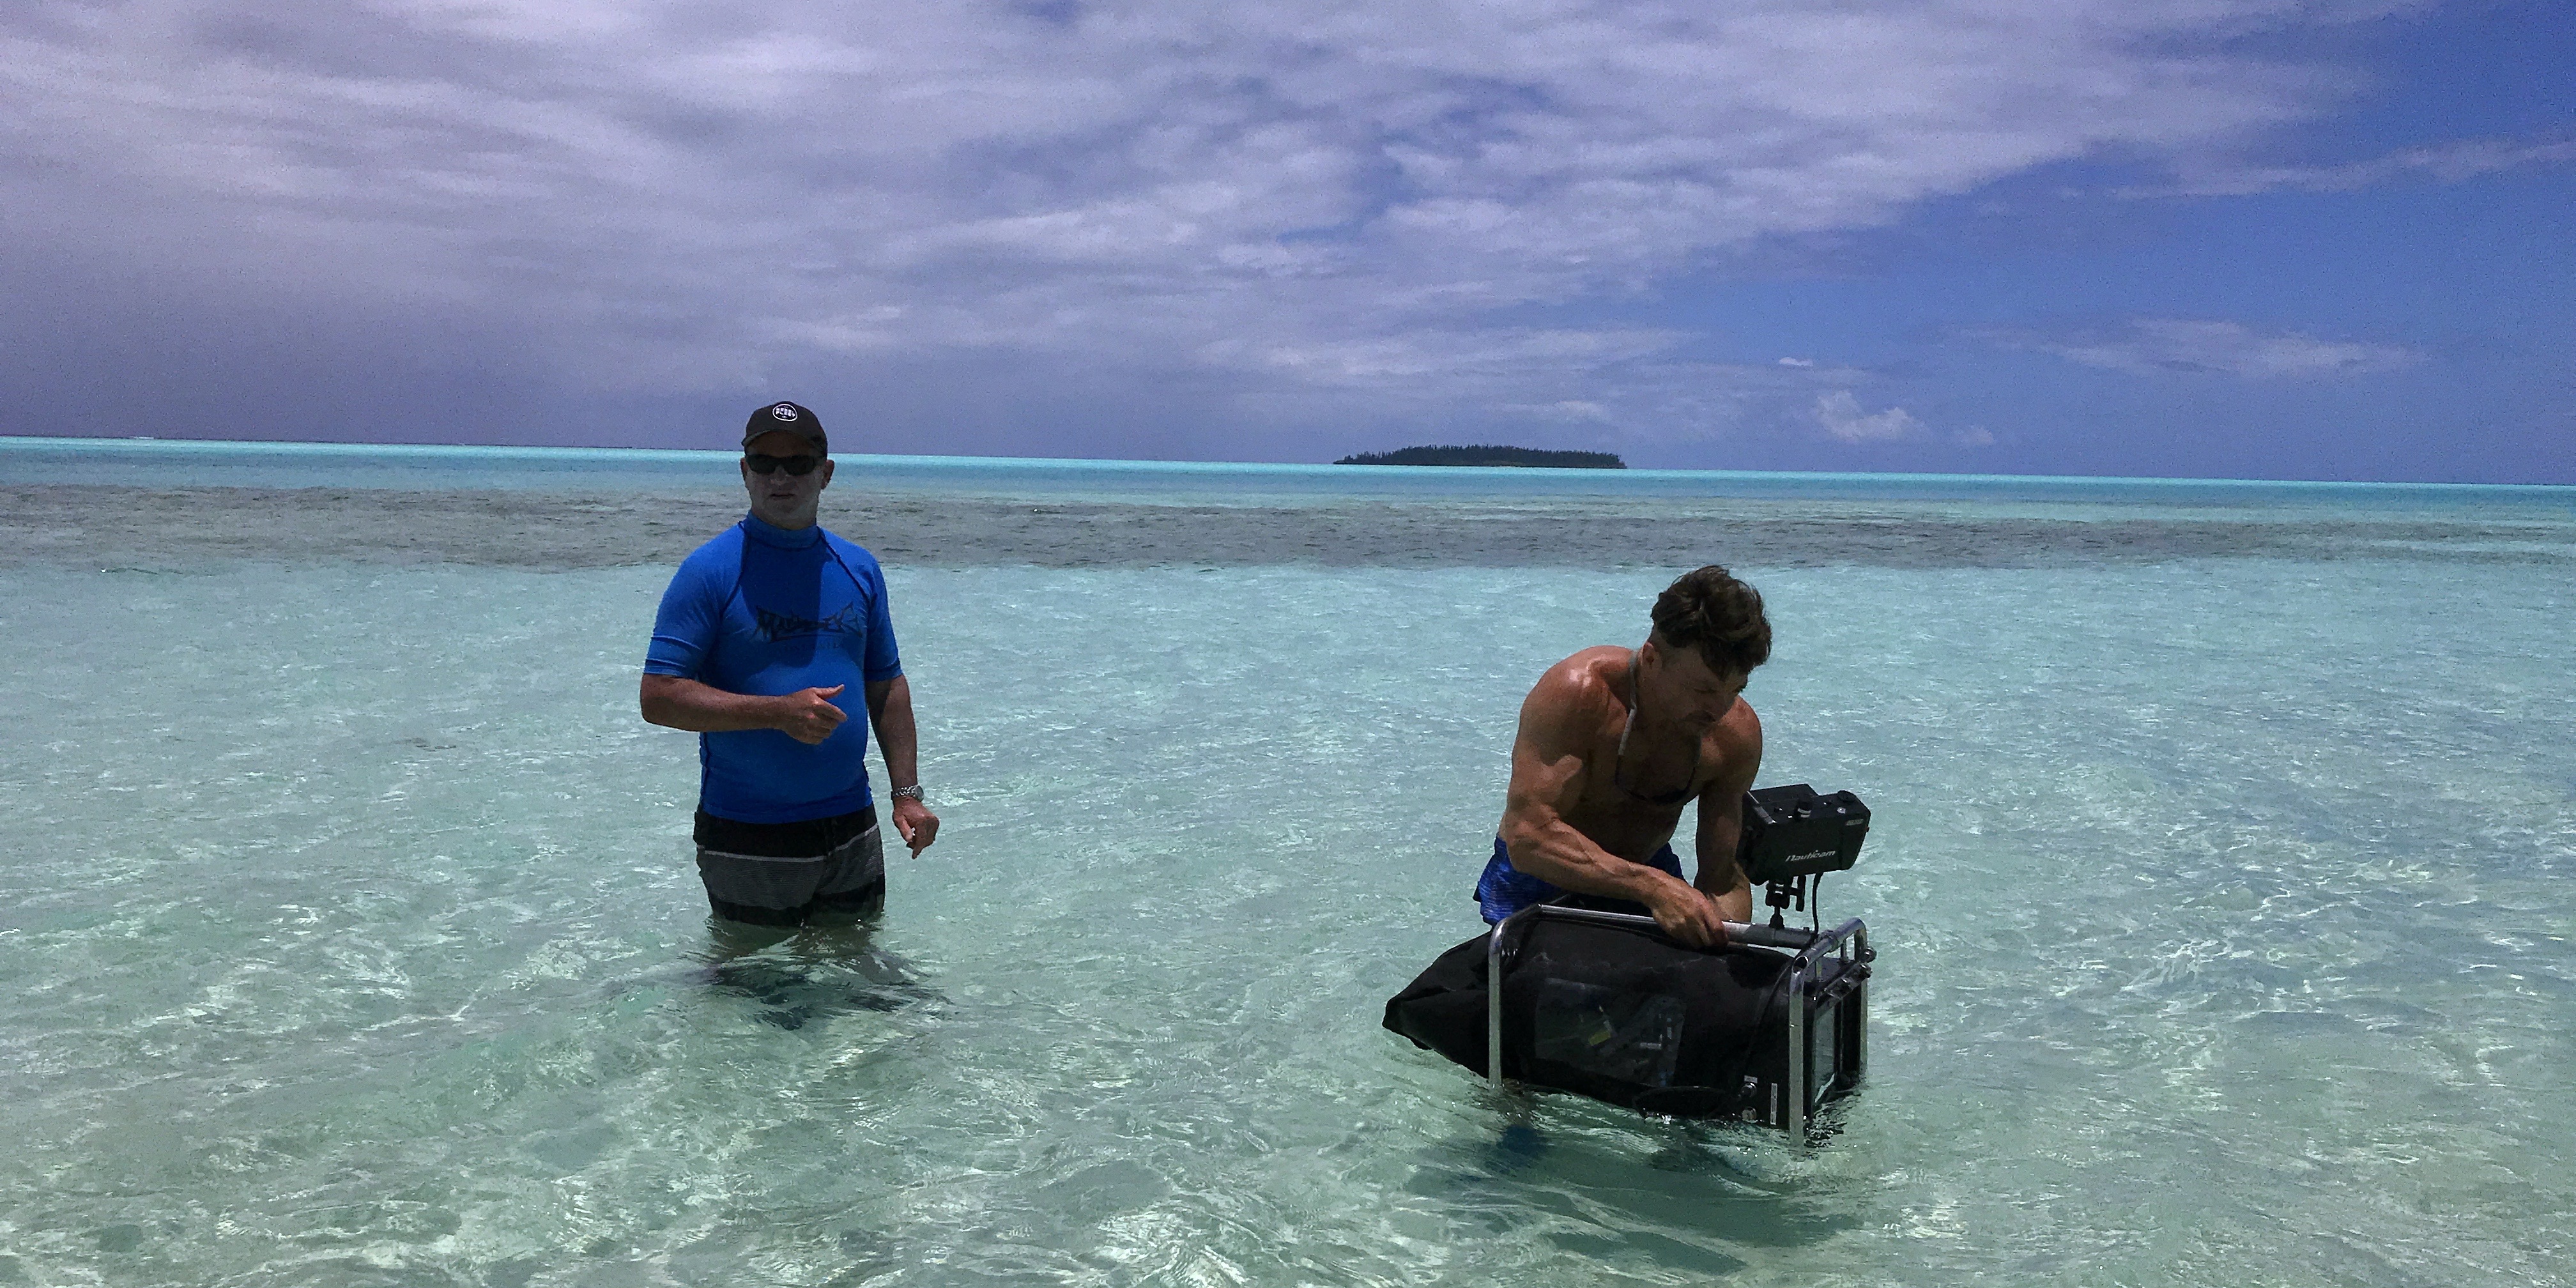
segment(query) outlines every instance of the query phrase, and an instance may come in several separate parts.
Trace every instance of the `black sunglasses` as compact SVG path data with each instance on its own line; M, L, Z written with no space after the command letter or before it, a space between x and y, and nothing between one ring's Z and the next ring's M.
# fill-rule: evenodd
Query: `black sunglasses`
M783 469L791 476L802 476L812 473L822 461L820 456L804 455L784 457L746 452L743 459L745 466L755 474L767 475Z

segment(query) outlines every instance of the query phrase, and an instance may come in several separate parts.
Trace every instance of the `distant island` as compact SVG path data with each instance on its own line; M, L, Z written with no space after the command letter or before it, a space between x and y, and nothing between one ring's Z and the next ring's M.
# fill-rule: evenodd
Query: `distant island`
M1494 445L1456 446L1412 446L1385 453L1360 453L1335 460L1336 465L1521 467L1591 469L1627 469L1622 459L1613 453L1570 450L1546 450Z

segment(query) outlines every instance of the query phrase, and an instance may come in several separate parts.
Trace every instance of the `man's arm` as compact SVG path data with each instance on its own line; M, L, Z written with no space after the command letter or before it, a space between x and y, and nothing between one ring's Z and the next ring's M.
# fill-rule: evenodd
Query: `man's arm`
M1514 868L1571 891L1619 898L1645 904L1666 934L1696 947L1712 947L1725 942L1719 910L1704 894L1663 871L1610 854L1563 819L1580 800L1585 760L1603 699L1596 681L1579 667L1561 665L1544 676L1524 703L1512 753L1512 771L1501 832Z
M740 695L687 677L700 673L718 638L724 607L732 593L723 568L738 561L738 548L720 537L687 557L666 588L659 605L639 689L639 712L648 723L700 733L776 729L808 745L823 742L845 721L847 714L828 700L842 692L841 686L806 689L782 696Z
M828 701L842 692L843 686L804 689L792 694L772 697L731 693L685 677L647 673L642 678L638 697L642 716L648 723L695 732L725 732L774 728L808 745L821 743L846 720L846 713Z
M864 697L889 778L889 787L918 787L917 728L907 679L899 674L891 679L864 684ZM915 856L933 843L940 822L936 815L917 797L894 796L888 813L900 836Z
M1735 859L1741 836L1743 798L1757 777L1762 747L1760 725L1749 705L1740 701L1721 723L1718 735L1724 769L1699 798L1695 848L1698 861L1695 886L1711 899L1729 921L1749 922L1752 915L1750 883Z

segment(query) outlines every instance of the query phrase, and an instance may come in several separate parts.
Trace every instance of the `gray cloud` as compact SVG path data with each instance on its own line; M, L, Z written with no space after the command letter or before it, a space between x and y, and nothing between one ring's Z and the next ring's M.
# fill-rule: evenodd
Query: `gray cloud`
M2005 346L2048 352L2086 366L2141 374L2173 372L2226 374L2248 379L2305 379L2353 375L2401 368L2421 361L2421 354L2402 346L2368 342L2327 340L2295 332L2262 332L2238 323L2217 319L2134 319L2117 328L2054 336L2012 331L1986 331L1982 337Z
M1730 245L1888 223L1913 205L2039 165L2111 151L2188 159L2317 110L2340 84L2315 70L2219 52L2218 36L2379 11L2284 0L2003 0L1970 8L1922 3L1582 4L808 3L620 8L514 1L396 0L372 5L39 1L0 17L0 221L11 280L68 316L111 282L140 318L219 308L228 299L480 363L619 406L668 396L763 396L779 380L882 382L903 371L1083 372L1098 390L1184 388L1192 416L1254 436L1349 422L1496 418L1654 442L1724 434L1780 373L1694 361L1678 332L1527 326L1511 310L1647 289ZM1054 415L1041 388L1024 407L978 412L1035 428ZM257 350L292 374L296 347Z

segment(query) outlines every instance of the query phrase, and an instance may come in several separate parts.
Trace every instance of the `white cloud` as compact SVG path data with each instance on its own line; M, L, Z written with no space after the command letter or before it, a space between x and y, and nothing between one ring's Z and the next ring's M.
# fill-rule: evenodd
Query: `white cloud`
M1920 437L1925 432L1921 421L1901 407L1891 407L1875 413L1864 413L1855 395L1849 391L1833 391L1817 397L1812 414L1829 438L1849 444L1895 441Z
M2576 162L2576 139L2541 141L2478 139L2405 149L2367 160L2334 166L2203 166L2190 168L2179 181L2166 186L2122 189L2123 196L2230 196L2282 190L2321 192L2353 191L2408 179L2430 179L2448 184L2516 168Z
M2339 83L2313 69L2214 51L2210 38L2385 9L2297 0L1869 0L1823 8L1795 0L1710 5L1569 0L1363 0L1270 5L1158 0L1031 9L973 0L761 0L715 10L521 0L386 0L369 5L111 0L12 7L0 24L0 199L22 274L71 258L207 297L278 296L321 314L435 314L460 332L487 331L577 388L642 392L755 386L780 365L971 355L1011 368L1042 361L1160 381L1178 364L1276 410L1366 387L1449 407L1591 405L1641 433L1690 434L1727 421L1734 369L1680 361L1670 332L1533 331L1498 312L1639 289L1730 245L1886 224L1913 206L2037 166L2106 152L2187 160L2319 109Z
M2013 347L2038 349L2087 366L2141 374L2167 372L2228 374L2248 379L2301 379L2360 374L2414 365L2422 355L2404 346L2367 342L2326 340L2295 332L2260 332L2236 322L2188 319L2135 319L2113 332L2060 337L1994 331L1986 337Z
M1790 357L1779 358L1776 365L1795 368L1811 368L1817 365L1813 359Z

